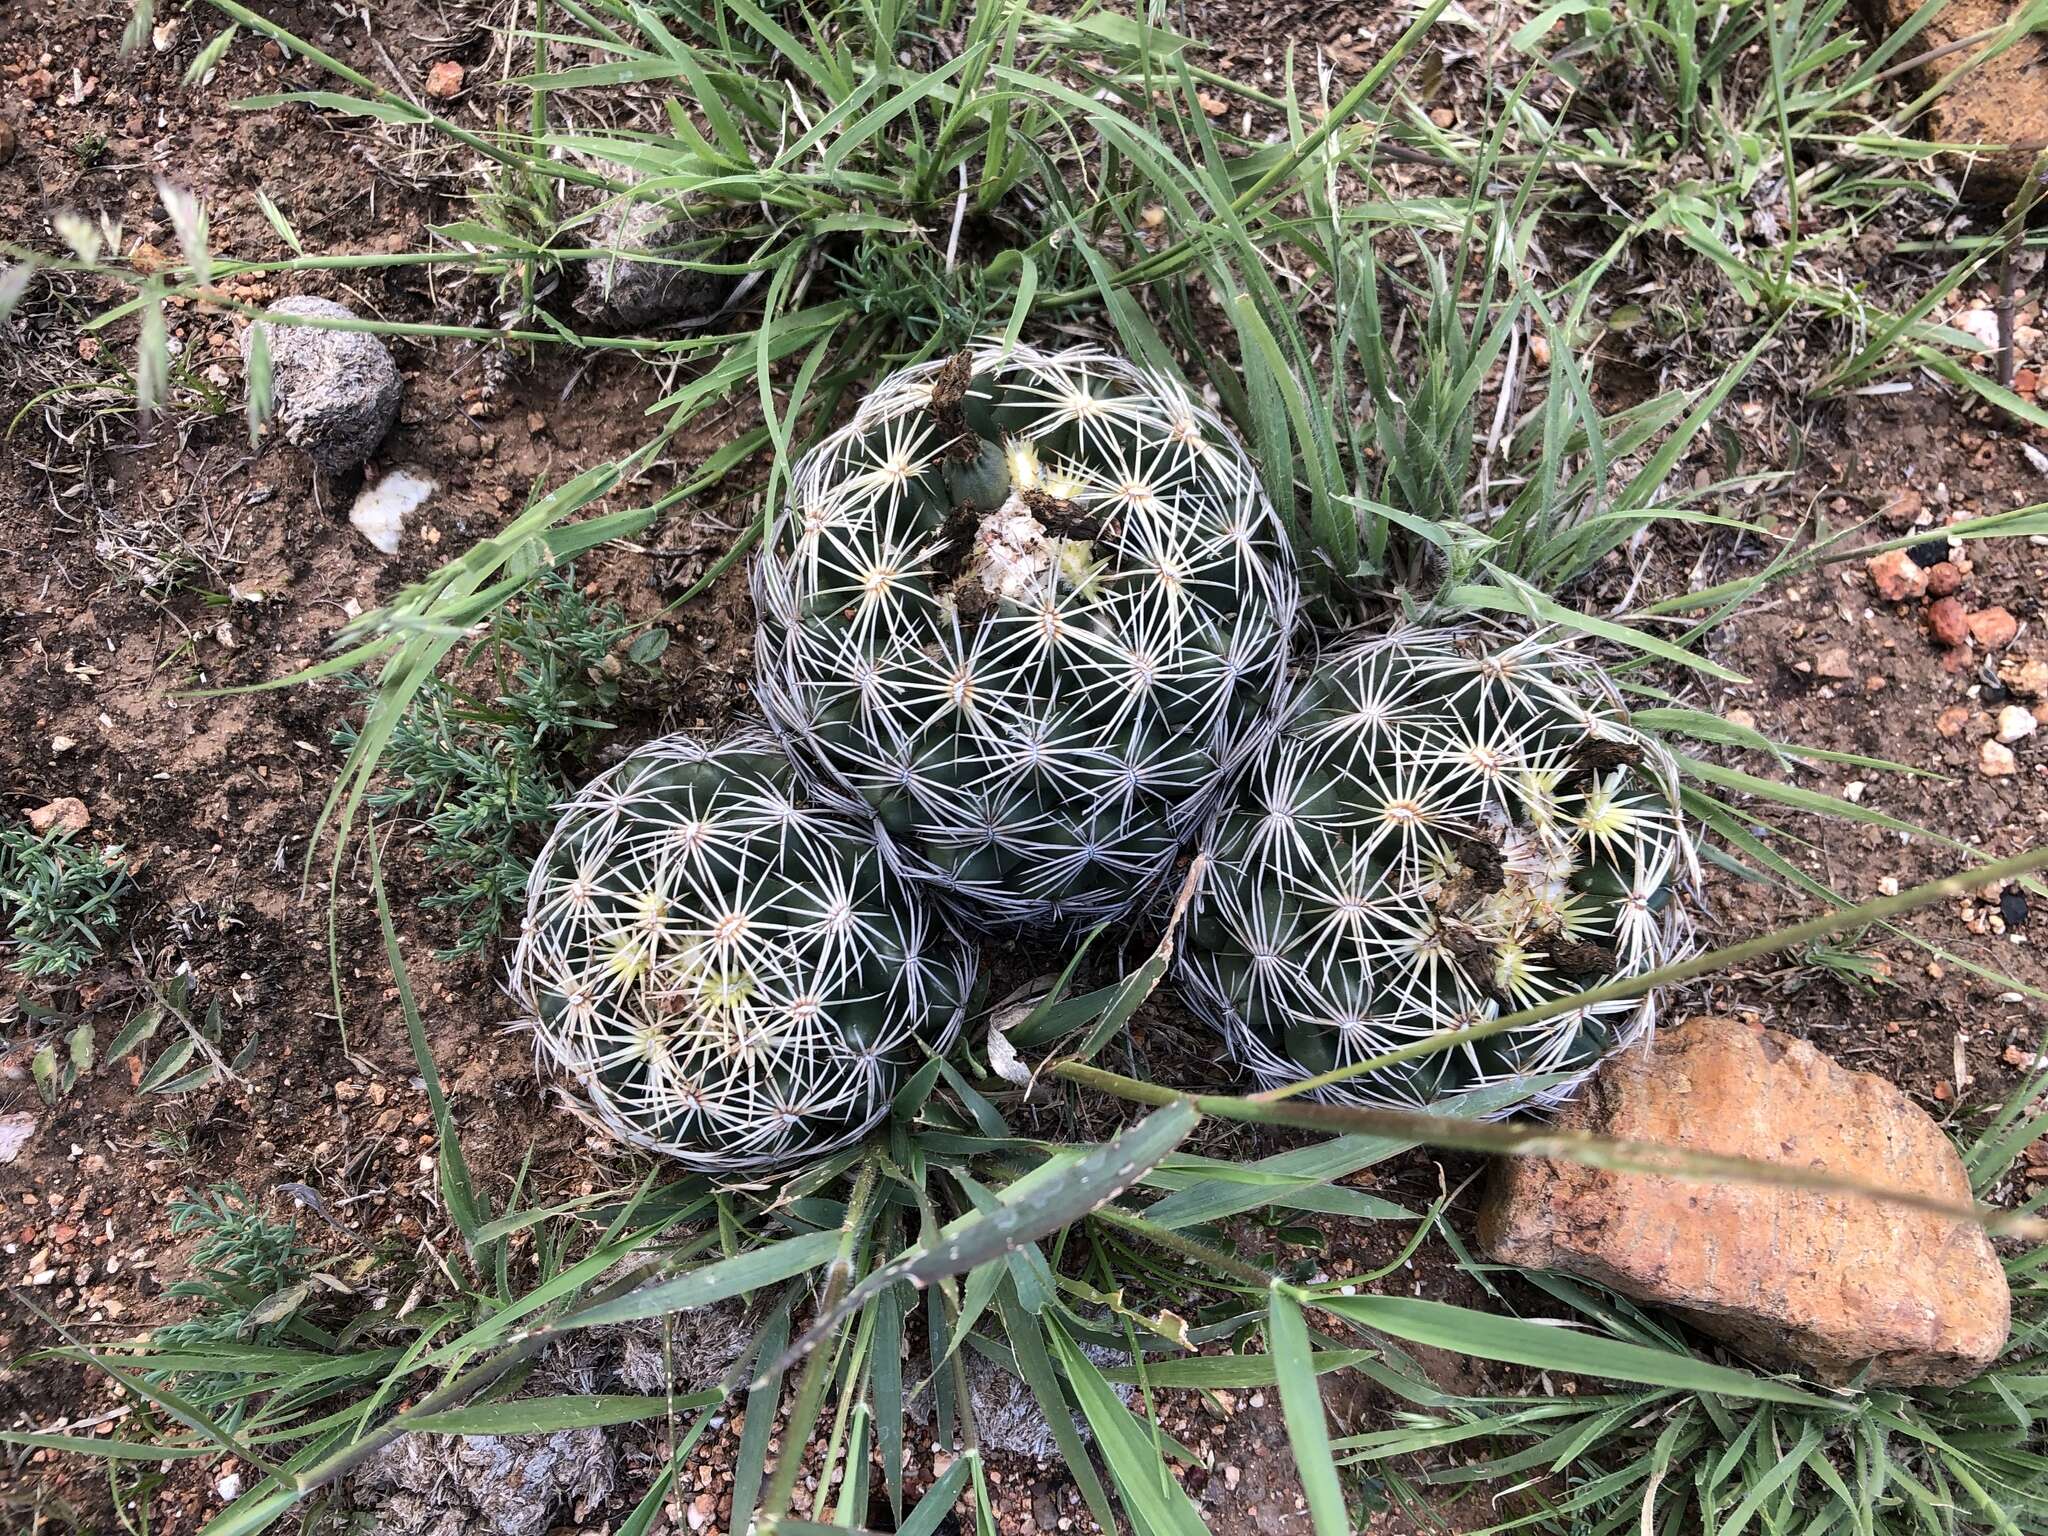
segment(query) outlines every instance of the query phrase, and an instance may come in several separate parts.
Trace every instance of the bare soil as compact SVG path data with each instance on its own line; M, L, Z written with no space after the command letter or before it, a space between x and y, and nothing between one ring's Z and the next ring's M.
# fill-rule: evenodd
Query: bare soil
M121 1338L178 1314L160 1298L190 1249L169 1232L165 1206L184 1189L230 1179L281 1211L280 1185L302 1183L409 1278L446 1228L434 1191L431 1126L359 867L342 870L333 917L342 969L330 977L324 850L302 878L352 699L336 682L212 698L201 691L266 683L320 659L338 628L504 522L533 488L639 446L664 379L623 356L519 355L448 337L394 342L408 386L401 421L371 468L421 471L441 487L396 557L380 557L345 522L355 482L323 482L286 446L251 450L241 419L236 319L200 306L173 315L186 380L176 409L139 431L124 402L127 333L82 330L102 295L68 278L32 291L0 346L0 541L0 816L75 795L90 808L90 838L125 849L137 879L117 949L72 988L0 990L0 1113L32 1111L37 1131L0 1183L0 1425L113 1427L116 1398L96 1376L23 1359L63 1339ZM0 113L18 144L0 168L0 229L49 250L57 209L118 222L123 249L175 249L151 178L190 185L209 208L216 251L265 260L290 255L256 200L267 191L313 249L417 251L472 187L457 157L303 109L232 112L242 96L328 85L317 69L245 35L201 87L178 84L211 23L194 13L164 50L117 57L123 7L57 0L0 16ZM1790 767L1795 783L1839 794L1994 855L2039 843L2048 820L2048 730L2017 744L2018 772L1995 780L1978 771L2005 661L2047 658L2048 548L2017 541L1972 546L1966 606L2005 606L2020 622L2009 646L1956 659L1928 639L1923 606L1879 603L1858 563L1794 584L1710 635L1708 653L1751 680L1739 688L1664 679L1716 714L1743 709L1772 736L1906 764L1918 777L1823 763ZM1688 1005L1757 1016L1901 1084L1940 1119L1965 1123L2008 1093L2035 1042L2041 1015L1998 972L2046 988L2041 915L2008 926L1994 896L1925 912L1903 926L1952 960L1877 931L1855 947L1881 960L1881 979L1858 984L1788 958L1702 984ZM1915 492L1931 524L2041 499L2043 482L2010 422L1978 419L1923 379L1911 394L1806 408L1765 395L1729 407L1751 463L1792 473L1731 512L1792 531L1814 512L1889 534ZM497 987L500 959L434 960L454 933L417 904L433 882L401 827L387 854L392 897L437 1060L479 1182L502 1203L526 1157L529 1206L631 1181L630 1165L542 1092ZM261 1039L240 1078L184 1101L136 1094L140 1060L107 1063L52 1108L28 1081L26 1041L85 1016L107 1041L137 1002L138 977L166 978L182 965L226 1015L230 1048ZM1304 1530L1275 1403L1243 1392L1224 1404L1171 1394L1164 1422L1208 1461L1186 1484L1224 1536ZM619 742L685 726L722 727L746 702L752 619L741 571L662 620L676 633L658 682L632 695ZM419 87L434 60L459 58L479 83L457 113L488 123L499 60L482 9L391 0L369 36L325 5L270 5L279 18L364 71ZM636 617L655 618L727 545L751 504L686 503L637 548L606 550L576 574ZM1286 41L1323 43L1350 79L1395 24L1375 9L1193 5L1188 29L1234 40L1220 67L1263 85ZM1957 856L1941 844L1756 808L1787 831L1776 846L1813 877L1857 898L1950 871ZM490 299L412 267L292 282L382 319L488 325ZM1645 561L1647 591L1703 586L1760 564L1764 540L1713 529L1654 540L1616 561L1616 595ZM80 1461L0 1451L0 1511L31 1508L103 1529L107 1480ZM997 1461L991 1476L1011 1530L1089 1528L1063 1469ZM1702 917L1710 941L1733 940L1809 910L1781 894L1716 875ZM1446 1186L1468 1231L1474 1164L1417 1154L1385 1165L1375 1188L1420 1210ZM1157 1070L1191 1080L1213 1053L1169 1001L1140 1016L1133 1049ZM171 1478L153 1494L152 1530L190 1533L216 1511L215 1470ZM1478 1302L1444 1245L1432 1241L1381 1287ZM746 421L708 422L613 505L658 496ZM1332 1230L1316 1263L1333 1276L1375 1269L1403 1237ZM707 1440L690 1475L716 1533L734 1439ZM1330 1403L1346 1431L1386 1423L1384 1395L1339 1382ZM1497 1385L1464 1361L1432 1357L1448 1386ZM234 296L258 304L287 290L250 278ZM998 959L1021 976L1051 959L1025 950ZM345 1249L352 1239L306 1216L312 1240ZM620 1487L604 1517L630 1509L645 1483ZM1837 646L1853 660L1847 677L1818 664ZM913 1456L919 1487L946 1451ZM1615 388L1635 362L1615 349ZM398 1283L365 1267L369 1292Z

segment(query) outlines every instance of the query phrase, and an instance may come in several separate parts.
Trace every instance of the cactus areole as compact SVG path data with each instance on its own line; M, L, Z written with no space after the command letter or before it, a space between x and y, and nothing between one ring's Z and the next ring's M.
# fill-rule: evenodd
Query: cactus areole
M1689 951L1691 929L1677 894L1696 879L1694 837L1680 816L1675 769L1663 748L1632 725L1612 682L1561 644L1478 629L1408 630L1351 643L1320 663L1297 690L1280 728L1203 838L1209 863L1191 907L1177 961L1184 998L1225 1034L1233 1053L1268 1086L1296 1082L1674 961ZM1447 1104L1485 1088L1487 1112L1558 1102L1604 1058L1652 1025L1653 997L1600 1003L1353 1077L1320 1090L1333 1100L1398 1108Z
M982 929L1073 928L1125 913L1156 887L1260 735L1283 679L1298 590L1286 537L1243 450L1229 429L1176 385L1097 351L986 347L893 374L795 470L789 500L755 569L761 702L818 782L871 808L892 861Z
M756 724L710 749L686 735L655 741L591 784L569 807L536 865L510 985L533 1023L543 1061L575 1081L597 1122L618 1138L709 1172L736 1173L814 1158L855 1141L882 1118L906 1077L955 1038L975 971L974 958L937 913L882 860L866 821L813 804L774 735Z

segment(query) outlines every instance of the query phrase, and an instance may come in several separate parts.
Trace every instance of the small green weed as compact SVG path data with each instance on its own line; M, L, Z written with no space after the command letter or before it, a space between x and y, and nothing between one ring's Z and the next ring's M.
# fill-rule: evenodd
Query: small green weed
M45 1102L53 1104L69 1093L80 1079L91 1072L95 1059L93 1027L89 1021L79 1023L63 1034L61 1043L54 1037L41 1041L30 1057L32 1079Z
M200 1234L187 1277L165 1288L166 1298L198 1304L191 1316L153 1330L151 1348L167 1356L220 1356L221 1370L182 1374L181 1388L205 1398L222 1397L221 1427L241 1428L261 1404L261 1397L241 1394L235 1351L325 1340L298 1320L314 1291L318 1254L301 1240L294 1224L271 1220L237 1183L219 1183L204 1191L188 1189L184 1198L169 1205L173 1235ZM150 1379L162 1382L182 1373L155 1370Z
M1888 984L1890 977L1889 965L1881 956L1860 947L1862 937L1851 935L1842 943L1815 943L1802 951L1798 958L1813 974L1829 976L1848 987L1867 991Z
M499 610L458 668L425 684L397 726L383 760L385 779L369 798L372 806L423 813L424 855L442 887L424 898L425 905L454 912L463 926L449 954L475 954L491 941L522 894L530 865L582 765L629 675L649 673L668 643L668 631L654 628L639 634L612 605L589 602L559 575L547 574L522 599ZM358 731L346 726L336 739L353 749Z
M76 975L100 956L111 933L119 927L118 902L132 884L120 847L100 848L76 841L64 830L42 835L21 827L0 828L0 921L15 952L9 967L18 974L33 978L66 978Z
M190 1258L191 1275L165 1288L166 1297L199 1303L193 1317L157 1329L153 1338L160 1347L184 1349L240 1339L263 1343L277 1339L306 1293L317 1253L301 1241L294 1225L269 1219L238 1184L222 1183L204 1191L192 1190L169 1206L172 1235L202 1234Z

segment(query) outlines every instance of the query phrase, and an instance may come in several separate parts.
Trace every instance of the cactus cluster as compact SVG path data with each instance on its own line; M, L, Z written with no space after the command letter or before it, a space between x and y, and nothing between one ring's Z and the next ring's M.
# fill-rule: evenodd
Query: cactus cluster
M760 696L769 717L819 783L871 807L895 862L978 927L1071 929L1128 912L1159 883L1257 740L1283 679L1298 590L1285 535L1236 436L1176 385L1098 351L986 347L896 373L865 399L854 419L805 457L755 574Z
M892 872L864 821L813 803L775 737L757 724L710 748L685 735L655 740L589 786L568 809L535 866L511 983L534 1026L543 1062L579 1084L598 1122L620 1139L706 1170L735 1173L824 1154L855 1141L883 1117L903 1077L954 1040L976 969L972 951Z
M762 723L712 748L678 736L644 747L571 804L535 870L513 979L548 1061L581 1084L600 1122L623 1139L711 1171L750 1171L843 1148L875 1125L910 1072L956 1037L976 968L955 927L1070 930L1134 911L1200 836L1199 870L1175 962L1185 1000L1269 1086L1328 1072L1672 961L1691 941L1679 894L1697 875L1670 756L1635 726L1606 676L1561 642L1487 628L1403 629L1350 642L1287 684L1298 588L1285 536L1235 436L1176 387L1097 351L987 347L893 375L803 461L755 571ZM1438 1106L1486 1089L1485 1112L1556 1102L1605 1055L1649 1027L1653 1001L1599 1002L1323 1086L1350 1103Z
M1560 643L1471 629L1409 629L1355 641L1320 662L1291 700L1278 732L1204 836L1205 867L1179 951L1178 972L1185 1000L1224 1034L1235 1056L1268 1086L1304 1079L1670 962L1687 951L1691 931L1675 893L1695 878L1693 843L1679 813L1674 763L1660 746L1633 726L1610 681ZM1655 1001L1648 996L1595 1004L1344 1081L1322 1091L1339 1101L1399 1107L1445 1105L1476 1089L1494 1088L1490 1112L1505 1112L1516 1083L1525 1102L1555 1104L1604 1057L1651 1025Z

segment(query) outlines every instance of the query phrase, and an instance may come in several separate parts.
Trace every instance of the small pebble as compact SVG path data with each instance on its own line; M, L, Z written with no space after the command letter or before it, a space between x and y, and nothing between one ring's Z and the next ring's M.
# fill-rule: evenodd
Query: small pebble
M2023 661L2009 660L2001 667L2001 676L2010 691L2023 696L2035 698L2048 698L2048 660L2028 659Z
M2016 771L2016 758L2010 747L1992 739L1985 739L1980 748L1980 772L1986 777L2003 777L2013 775Z
M425 87L428 96L437 100L448 100L459 94L463 87L465 73L464 66L458 61L450 59L435 61L428 71Z
M1995 649L2006 645L2017 635L2018 622L2002 605L1970 613L1968 620L1969 632L1978 644L1988 649Z
M2019 705L2009 704L2000 709L1997 719L1997 740L2008 745L2033 734L2039 728L2033 712Z
M1929 606L1926 612L1926 620L1930 633L1937 644L1950 649L1966 645L1969 635L1968 617L1960 604L1952 597L1944 597Z
M1915 559L1919 546L1912 552L1894 549L1872 557L1867 563L1867 570L1873 587L1881 598L1889 602L1902 602L1915 600L1925 595L1928 589L1928 578L1925 568Z

